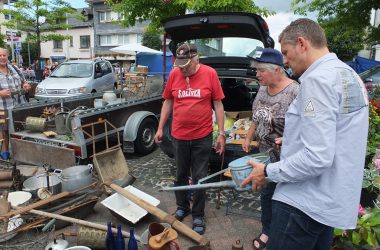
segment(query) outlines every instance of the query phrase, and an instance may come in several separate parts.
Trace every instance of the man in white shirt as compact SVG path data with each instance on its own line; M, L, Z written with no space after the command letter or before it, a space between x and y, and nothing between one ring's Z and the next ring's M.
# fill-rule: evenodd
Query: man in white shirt
M267 249L295 250L320 249L331 249L334 228L353 229L356 225L366 150L368 127L368 97L363 83L358 75L347 65L338 59L335 54L329 52L324 31L319 25L310 19L301 18L288 25L280 35L279 40L285 61L299 78L301 85L300 92L289 108L285 116L285 124L280 161L266 165L249 161L254 168L251 174L242 184L252 183L253 190L260 190L266 183L265 176L277 184L272 203L272 220Z

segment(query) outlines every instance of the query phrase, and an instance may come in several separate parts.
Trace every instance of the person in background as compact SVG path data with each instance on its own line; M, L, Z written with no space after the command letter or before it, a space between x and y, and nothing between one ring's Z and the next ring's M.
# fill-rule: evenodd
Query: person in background
M212 147L212 103L215 109L216 119L219 129L219 135L215 143L216 152L220 154L224 151L225 144L224 121L224 110L222 100L224 96L218 76L216 72L213 68L199 63L199 58L196 46L192 44L184 43L176 51L176 59L174 65L175 67L170 73L163 95L164 101L161 113L159 125L155 138L156 143L162 142L163 129L171 113L173 113L172 133L175 158L177 170L177 179L174 185L179 186L187 185L190 169L193 183L196 184L200 178L207 177L209 157ZM186 191L175 191L177 209L174 216L181 221L191 212L193 219L193 230L200 234L204 234L206 226L204 218L204 213L206 198L205 190L197 190L193 192L193 206L190 210L190 202Z
M43 74L43 79L46 79L51 73L51 69L53 65L50 59L47 59L46 63L44 67Z
M52 65L52 66L50 70L52 73L58 66L58 62L54 62Z
M8 119L8 114L13 107L17 104L26 102L25 98L26 97L22 94L29 91L31 87L19 74L19 73L15 67L8 63L8 58L9 54L7 50L3 48L0 48L0 130L1 128L0 138L2 141L1 155L2 159L7 160L9 157L9 142Z
M280 33L279 40L284 58L300 81L300 92L289 108L285 116L285 126L280 161L266 165L252 161L248 161L253 167L252 174L243 181L242 186L251 181L253 190L260 190L266 183L266 177L277 184L272 203L272 218L267 249L296 250L331 249L334 228L352 229L356 227L366 149L368 129L368 97L363 82L353 69L338 59L335 54L329 52L324 31L316 22L306 18L301 18L291 23Z
M39 82L43 79L40 78L42 78L40 73L41 69L40 65L39 60L35 60L35 61L32 67L35 74L35 79L38 83Z
M243 150L248 153L250 150L251 141L255 137L258 143L259 151L264 152L272 150L271 162L275 162L279 160L279 153L277 147L274 147L276 138L282 138L285 121L285 114L289 106L297 95L299 90L299 84L295 81L287 77L284 68L282 53L277 50L270 48L266 48L261 51L260 56L253 58L252 65L256 70L256 75L261 85L252 106L252 122L247 135L242 146ZM272 211L272 197L276 186L275 182L271 182L262 188L260 196L261 208L262 233L258 237L253 240L253 249L264 249L268 240L269 235Z

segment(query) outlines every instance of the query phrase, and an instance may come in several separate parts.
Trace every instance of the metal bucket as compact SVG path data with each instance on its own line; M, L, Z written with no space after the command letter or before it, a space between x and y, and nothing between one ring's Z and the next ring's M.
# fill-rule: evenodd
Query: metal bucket
M25 123L25 127L27 131L28 130L32 132L43 132L46 130L47 124L46 118L44 118L28 116L26 119Z
M249 184L240 189L240 185L243 180L249 176L253 169L251 165L247 164L248 160L254 160L254 161L266 164L270 163L270 158L269 154L265 153L259 153L252 155L243 157L235 160L229 163L229 168L231 172L232 178L236 186L236 189L241 191L245 190L249 190L253 187Z
M66 124L66 119L68 116L68 112L60 112L55 115L55 125L57 134L61 135L71 132L67 129Z

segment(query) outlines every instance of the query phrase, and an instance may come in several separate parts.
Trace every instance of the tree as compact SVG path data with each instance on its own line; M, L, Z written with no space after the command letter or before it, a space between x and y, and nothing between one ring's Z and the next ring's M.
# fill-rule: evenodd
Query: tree
M0 10L0 13L12 15L14 18L2 24L11 29L24 31L29 34L27 38L29 42L34 43L38 46L38 58L41 53L40 43L42 42L54 40L65 40L71 37L54 33L58 29L64 29L68 28L66 21L66 16L75 13L75 10L64 0L17 0L14 4L13 8ZM77 18L81 18L78 14Z
M6 41L5 43L6 36L4 34L0 34L0 47L2 48L6 48Z
M150 31L143 33L142 41L142 45L153 49L160 50L162 49L162 42L158 33Z
M337 54L338 58L344 61L352 60L363 47L363 45L365 42L365 32L362 30L354 30L349 27L345 26L340 26L337 22L336 18L329 18L331 19L321 21L320 24L324 29L326 34L329 50Z
M267 16L274 13L266 9L257 7L252 0L216 0L212 1L208 0L196 0L192 1L184 0L146 0L142 1L130 0L107 0L107 4L115 11L121 14L123 18L119 21L126 27L135 25L136 21L150 20L151 22L147 30L154 31L159 30L161 26L160 21L165 18L173 16L185 14L187 10L194 12L217 11L240 11L256 13L265 16Z
M293 0L292 5L295 13L302 14L306 14L306 12L318 12L318 22L322 22L330 18L334 18L334 25L335 25L348 31L350 29L354 32L360 32L360 34L364 34L364 40L366 43L373 44L380 43L380 27L373 27L371 24L371 13L372 9L376 10L380 8L380 0L303 0Z
M29 50L30 54L31 62L32 63L37 59L39 58L38 53L38 46L34 43L30 43L29 46ZM22 43L22 46L21 55L24 60L24 65L29 65L29 60L28 47L28 43Z

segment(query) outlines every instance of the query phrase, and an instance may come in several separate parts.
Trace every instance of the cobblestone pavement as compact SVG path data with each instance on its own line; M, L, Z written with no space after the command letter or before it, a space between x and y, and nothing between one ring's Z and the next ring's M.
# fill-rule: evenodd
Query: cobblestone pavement
M149 155L144 157L140 157L133 155L126 155L128 165L132 170L133 175L138 179L138 184L147 188L158 189L164 186L168 186L173 184L172 178L175 178L175 165L174 160L168 157L159 149L158 149ZM242 213L256 217L260 217L260 203L259 194L251 192L252 191L239 192L229 189L223 189L220 193L220 204L229 207L231 212ZM208 203L211 204L216 204L218 199L218 188L207 189ZM217 177L216 180L217 182L220 177Z

